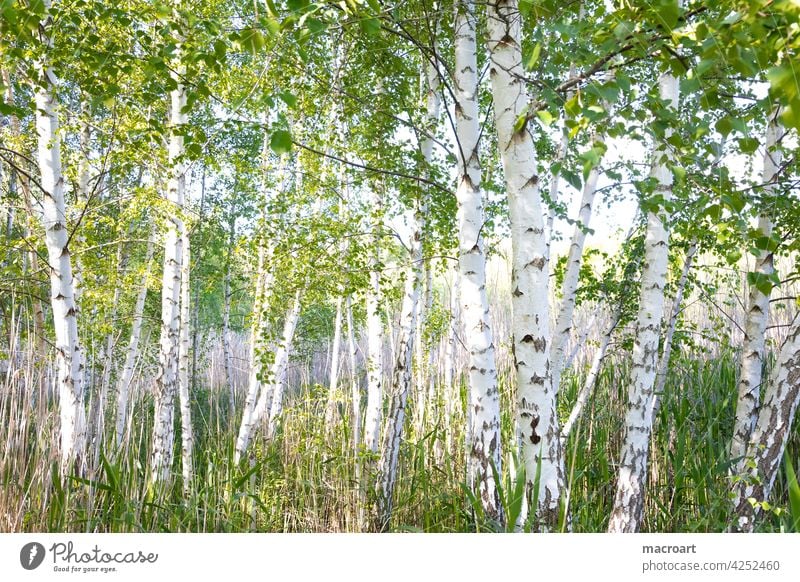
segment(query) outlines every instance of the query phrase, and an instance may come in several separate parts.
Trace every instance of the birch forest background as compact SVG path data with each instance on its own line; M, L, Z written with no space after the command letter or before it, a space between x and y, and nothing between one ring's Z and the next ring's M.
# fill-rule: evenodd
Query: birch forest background
M119 0L0 0L0 531L149 532L531 531L616 532L800 531L800 435L796 413L800 399L800 208L798 204L800 104L800 4L795 0L404 0Z

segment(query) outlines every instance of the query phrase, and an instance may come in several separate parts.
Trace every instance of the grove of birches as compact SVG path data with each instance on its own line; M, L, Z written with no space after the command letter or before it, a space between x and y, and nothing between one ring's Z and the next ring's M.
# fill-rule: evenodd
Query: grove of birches
M0 0L0 531L139 532L707 532L800 531L800 429L796 416L800 395L800 143L800 4L795 0L223 0Z

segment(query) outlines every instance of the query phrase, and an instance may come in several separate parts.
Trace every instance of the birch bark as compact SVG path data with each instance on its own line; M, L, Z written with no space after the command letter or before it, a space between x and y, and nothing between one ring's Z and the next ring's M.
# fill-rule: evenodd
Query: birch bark
M769 295L762 292L757 285L751 285L749 295L745 326L745 334L742 350L742 358L733 436L730 451L730 456L735 464L731 467L735 475L744 471L746 449L757 420L762 382L762 371L765 354L765 333L769 315ZM772 113L767 129L765 143L765 153L763 163L763 182L769 185L764 189L767 196L774 195L774 186L770 185L778 172L782 161L782 151L777 147L782 129L777 119L780 112L777 110ZM774 271L772 250L765 249L760 251L755 263L755 273L762 277L769 277ZM764 211L759 217L758 225L759 235L768 238L772 235L773 226L771 218Z
M796 319L782 347L765 393L763 402L745 454L752 459L754 468L747 471L746 477L737 481L734 487L734 507L738 517L737 525L740 530L750 532L754 530L756 521L763 509L762 502L767 501L770 497L791 431L800 399L800 320Z
M654 419L658 413L662 399L668 373L674 335L676 329L678 317L680 313L685 287L688 280L688 276L697 250L697 245L695 241L688 249L685 257L681 275L679 279L675 296L673 302L669 321L666 334L661 358L659 362L654 391L653 402L653 410L652 415Z
M188 230L184 226L182 237L183 259L181 269L181 281L180 288L181 300L180 307L179 368L178 372L181 419L182 459L183 492L187 495L192 491L193 475L193 450L194 438L191 414L190 379L189 375L190 361L189 355L190 347L190 242Z
M405 418L408 394L413 378L413 361L415 336L418 312L418 305L423 273L423 236L428 205L427 193L423 192L418 200L412 226L413 232L411 243L411 263L407 271L399 325L388 414L384 430L376 484L375 528L382 532L388 528L391 517L393 492L396 478L397 463ZM438 90L440 81L439 72L433 62L426 65L426 120L428 128L434 128L439 118L440 101ZM432 160L433 140L425 136L420 143L426 169Z
M167 191L167 200L176 211L168 217L162 282L162 305L159 365L155 389L155 413L151 462L151 477L154 482L165 481L170 475L173 458L174 429L173 425L174 401L179 388L179 364L181 317L181 270L183 259L183 252L181 234L185 225L178 215L183 206L185 185L185 166L181 159L184 152L183 136L178 133L188 119L183 110L186 104L186 90L180 75L172 73L177 86L170 94L170 123L172 130L169 140L168 156L170 172Z
M275 359L271 367L269 377L262 385L258 399L249 418L244 418L237 442L234 462L238 463L246 451L255 430L265 418L267 422L267 438L272 439L278 419L282 411L284 387L288 363L288 359L300 311L302 292L297 290L292 306L287 311L281 340L276 346Z
M302 290L297 290L295 295L292 306L287 315L284 327L282 341L275 356L276 360L272 375L273 384L271 402L269 406L269 419L267 427L267 438L270 439L274 437L276 426L283 409L283 398L286 385L289 356L291 352L294 335L299 317L301 308ZM266 402L264 407L257 407L257 414L259 408L266 409ZM268 396L262 390L262 397Z
M342 315L343 296L340 295L336 301L336 310L334 322L334 333L331 350L331 361L329 377L329 387L325 418L325 425L326 433L332 427L335 413L338 388L338 382L340 361L342 334Z
M658 212L648 212L644 262L642 276L629 398L616 492L608 532L638 532L642 523L652 421L652 411L661 324L664 312L664 289L667 275L669 234L667 229L668 213L663 209ZM668 203L672 198L673 178L670 166L673 156L665 144L672 132L666 129L663 143L655 142L651 176L657 180L656 192ZM679 82L674 76L664 73L659 80L660 97L670 109L677 109L679 100Z
M366 295L367 325L367 400L364 433L366 447L373 452L377 452L379 443L382 414L383 389L383 324L380 305L381 299L380 279L381 275L380 268L381 224L382 220L381 199L378 189L371 189L370 194L370 203L373 215L371 230L371 249L369 261L369 283Z
M232 215L229 221L229 233L228 248L223 289L224 296L223 317L223 348L224 354L225 376L228 390L229 402L229 409L231 414L233 413L235 401L234 395L233 364L233 352L231 343L230 316L232 295L231 286L231 267L236 231L236 216Z
M490 73L498 142L503 164L508 201L512 244L512 326L518 397L518 411L523 460L525 464L528 496L533 497L533 489L539 472L537 516L545 529L557 526L564 481L564 474L555 398L550 370L548 343L550 337L548 295L548 242L536 171L535 150L532 137L525 126L519 128L517 120L526 115L529 100L525 86L520 41L520 16L517 0L497 0L487 6L488 47L490 56Z
M393 371L389 407L383 434L381 452L378 468L376 490L377 495L375 528L379 531L384 531L388 528L391 516L393 491L396 477L397 463L402 435L409 389L412 379L413 346L416 312L421 276L421 232L417 226L414 233L412 259L405 281L396 353Z
M130 338L128 344L124 366L117 385L116 414L116 442L117 448L121 448L125 435L125 431L127 424L127 414L130 389L140 352L140 341L143 322L144 309L148 288L148 282L154 250L155 234L154 229L150 235L146 252L145 265L135 303Z
M256 420L256 410L260 402L261 394L270 390L271 382L263 367L262 354L267 346L268 319L266 315L274 283L274 274L271 267L274 247L268 232L258 244L258 264L256 276L256 290L251 327L250 360L250 370L248 380L248 388L241 422L235 447L234 462L238 465L248 446L253 430L264 416L266 409L259 412L261 416ZM288 181L287 170L287 162L285 158L280 164L277 182L282 193L287 186ZM262 164L265 176L268 172L269 137L265 135L263 149ZM262 213L262 225L266 225L267 215ZM267 406L269 395L264 397L263 407Z
M38 297L31 298L33 311L33 331L37 357L43 362L46 357L46 345L44 333L44 313L42 300ZM30 179L24 175L15 175L12 169L12 177L16 178L22 191L25 210L25 218L23 222L23 237L28 238L35 227L35 217L30 187ZM10 106L15 104L13 85L10 74L6 68L1 68L0 72L6 89L4 96L5 103ZM35 272L39 270L37 253L32 249L26 249L23 269ZM21 138L20 122L17 116L12 114L10 120L11 134L16 140ZM44 377L42 376L39 387L40 395L44 395Z
M613 316L610 324L604 332L599 345L593 357L592 363L588 374L579 392L576 402L571 411L567 421L563 425L561 433L563 443L565 444L574 427L582 414L594 390L598 376L614 331L619 323L621 314L621 304Z
M357 453L361 438L361 428L360 424L361 420L361 394L358 377L357 362L356 343L351 300L349 295L346 300L346 317L348 333L348 348L350 364L351 382L351 394L352 412L353 448Z
M558 393L565 360L565 351L572 327L573 316L576 302L576 294L584 246L589 226L599 175L599 166L595 166L591 170L584 184L578 217L572 237L568 254L565 274L562 286L562 298L553 335L550 352L552 380L553 390ZM595 146L604 146L604 138L596 137L593 141Z
M86 429L82 354L77 325L78 309L76 302L71 258L68 246L69 236L67 225L62 168L57 92L58 81L48 62L47 53L52 46L49 30L53 19L48 15L39 23L43 55L35 64L38 80L34 89L36 106L35 122L38 140L38 159L41 179L43 220L51 286L51 303L54 319L56 359L56 383L58 387L60 416L61 471L63 475L71 470L74 463L78 460L78 470L82 471ZM49 12L51 8L51 0L43 0L44 8Z
M246 449L253 427L253 415L260 392L263 388L263 368L261 358L261 353L265 346L264 338L267 332L267 323L264 313L267 306L267 298L271 291L273 280L272 274L267 265L271 254L271 247L261 244L258 251L258 264L256 278L256 295L253 310L254 310L251 328L250 357L250 370L248 380L248 389L242 418L236 444L234 456L234 463L238 465L241 457Z
M472 489L476 490L486 515L501 522L503 517L492 465L499 475L501 468L500 409L493 336L486 290L486 259L481 231L484 223L483 201L479 155L479 136L478 77L475 6L473 0L461 0L457 8L455 26L455 112L458 155L457 201L458 247L461 311L465 328L465 338L468 355L468 373L470 418L468 479Z

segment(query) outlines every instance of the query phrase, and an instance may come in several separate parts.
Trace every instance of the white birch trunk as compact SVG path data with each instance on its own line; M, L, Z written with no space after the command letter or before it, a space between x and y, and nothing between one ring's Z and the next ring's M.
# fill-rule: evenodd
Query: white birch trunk
M546 225L547 241L547 252L548 262L550 259L550 253L552 242L554 235L556 209L559 196L560 174L554 173L551 176L551 181L548 193L550 200L548 207L548 212ZM563 163L568 148L569 140L568 130L564 129L555 154L553 163ZM571 98L567 95L567 99Z
M395 360L393 369L389 408L383 434L381 453L378 468L376 491L377 499L375 528L379 531L385 531L388 527L391 516L393 491L396 477L397 463L404 422L409 389L412 381L413 348L416 312L421 274L421 233L417 227L414 235L412 261L407 273L404 290Z
M229 398L229 416L233 414L235 401L234 394L233 367L233 352L231 344L230 317L232 293L231 290L231 264L235 239L236 225L236 221L235 216L232 216L229 223L229 243L226 261L226 268L223 289L224 295L223 318L223 347L224 355L225 375Z
M550 349L550 355L553 392L558 393L565 360L565 351L571 332L576 301L576 294L582 260L583 250L591 216L599 175L599 166L595 166L591 170L583 187L583 192L577 219L569 248L564 278L562 286L562 299L558 313ZM594 144L603 144L605 140L596 137Z
M265 347L268 320L265 316L274 281L274 275L270 267L273 256L273 247L267 235L264 241L259 241L257 270L255 285L256 289L251 327L251 338L249 354L250 360L250 369L248 379L248 386L242 418L237 438L234 455L234 462L237 466L248 445L254 426L254 416L260 393L265 388L261 355ZM265 176L268 170L267 158L269 149L268 135L265 134L263 148L262 165ZM285 181L286 161L280 165L278 182L282 187ZM267 216L262 213L262 221L266 224Z
M39 296L31 298L33 313L33 341L36 355L41 361L45 361L47 347L44 332L45 327L43 303ZM22 222L23 230L23 235L26 239L32 236L32 232L36 227L36 216L34 212L30 187L30 179L26 176L21 174L17 175L12 171L12 176L17 178L19 186L22 190L22 197L25 209L24 218ZM38 256L34 249L29 248L24 252L23 273L38 272ZM15 102L11 76L6 68L0 68L1 77L6 87L4 98L7 105L13 106ZM21 135L19 119L14 115L10 115L10 121L11 133L13 137L19 139ZM41 374L38 389L38 396L40 403L45 393L46 378Z
M90 471L95 472L99 466L101 450L105 434L105 419L106 405L114 364L115 332L109 332L106 336L102 357L104 361L99 391L90 411L90 420L88 428L88 442L92 448L92 461L90 465ZM108 316L110 321L116 321L119 302L122 289L117 279L113 296L111 311ZM122 242L118 246L117 256L118 274L123 274L126 268L127 258L122 252Z
M668 247L669 237L667 226L668 215L665 210L648 213L644 262L641 285L628 407L615 499L609 525L609 532L638 532L642 524L652 419L653 391L657 370L660 329L664 311L664 295L668 266ZM664 143L655 143L651 176L657 180L656 192L662 195L665 203L672 199L673 176L669 165L674 157L665 145L672 132L668 128L665 132ZM677 109L679 98L679 80L668 74L662 74L659 80L660 95L670 108Z
M574 360L581 348L585 345L586 341L592 330L597 320L597 313L593 313L590 319L582 331L579 337L573 346L571 351L564 361L564 368L568 369L571 367Z
M508 200L512 243L512 325L518 396L518 411L523 460L525 464L528 493L531 498L538 470L540 472L537 515L545 528L557 526L564 479L555 396L551 381L548 344L549 336L548 273L548 242L536 171L535 150L532 137L525 127L517 128L517 119L526 114L529 100L525 86L520 41L520 15L516 0L498 0L487 7L488 46L491 60L490 70L498 144L502 159Z
M351 380L351 392L352 412L353 448L357 453L361 438L361 428L360 424L361 420L361 394L359 386L357 364L356 343L351 301L349 295L346 300L346 317L348 333L348 348L350 364Z
M179 388L179 376L181 276L183 253L181 236L184 226L179 214L183 206L185 185L185 166L180 160L184 152L183 136L173 130L187 123L186 113L181 112L186 104L186 92L179 75L172 74L177 86L171 93L170 121L173 131L170 137L168 154L170 174L167 192L167 200L174 208L174 213L168 217L162 283L162 306L159 366L155 389L155 412L151 461L151 477L154 482L167 480L170 476L173 458L174 428L173 423L174 401Z
M694 257L697 251L697 245L694 241L687 252L674 299L663 347L662 355L658 367L653 399L653 409L652 416L655 420L659 410L663 395L667 377L671 355L673 339L677 324L677 320L680 313L685 288Z
M80 154L79 158L78 171L77 214L76 219L78 219L88 203L90 175L89 157L91 144L91 132L88 120L90 113L86 100L81 100L81 129L79 137ZM74 272L75 300L79 305L84 285L83 266L79 255L80 249L84 246L85 238L79 230L75 237L79 251L75 258Z
M481 231L484 223L483 201L479 155L480 126L478 100L478 77L475 10L473 0L461 0L457 8L455 26L455 111L458 152L457 204L459 279L461 284L460 297L468 358L469 407L471 412L468 447L469 451L468 482L478 495L485 513L490 518L501 521L503 517L492 466L501 473L500 408L492 328L486 291L486 259Z
M425 321L431 309L433 297L432 292L432 274L429 260L424 260L423 277L421 285L422 300L418 301L417 306L418 310L415 335L417 339L415 346L416 374L415 385L417 392L417 403L415 409L415 426L417 430L417 434L421 434L425 423L430 421L432 410L428 407L432 406L431 400L427 398L429 386L426 380L429 369L429 357L432 352L430 346L426 346L424 341ZM426 347L428 347L428 357L426 357Z
M382 415L383 390L383 324L380 305L381 297L379 264L380 266L381 225L380 196L376 190L371 190L371 204L374 216L372 225L371 242L372 247L369 260L369 283L366 294L367 328L367 402L364 431L366 449L377 453L379 444Z
M254 312L251 327L250 360L250 370L248 380L248 390L234 454L234 464L238 464L246 448L253 429L253 415L262 386L263 370L261 355L265 345L264 339L267 332L266 319L263 314L267 306L267 298L271 291L273 280L272 272L267 268L267 261L272 255L271 250L262 244L258 251L258 264L256 278L256 294L253 308Z
M193 447L194 439L191 415L190 380L189 372L190 362L189 354L190 348L190 243L188 230L184 227L182 234L183 261L181 269L181 299L180 310L181 320L179 354L179 389L181 418L182 452L182 472L184 493L188 495L192 491L193 475Z
M757 420L762 380L762 370L765 354L765 333L769 315L769 294L764 294L755 284L750 289L745 325L745 334L742 348L741 367L733 435L730 452L733 474L739 474L744 470L746 449ZM771 115L766 134L763 167L763 182L768 185L773 181L780 167L782 159L782 151L777 145L782 130L778 120L779 111L775 110ZM765 249L760 251L755 263L755 273L766 278L774 272L772 250ZM759 217L758 226L759 236L771 238L773 226L772 221L765 211ZM765 195L774 195L774 186L770 185L765 188Z
M333 424L336 411L341 348L342 328L342 314L343 296L338 296L336 303L336 310L334 324L334 334L331 352L331 361L329 377L329 387L325 418L325 428L326 432L330 431Z
M427 231L429 200L429 194L423 190L417 214L417 227L420 232L420 275L418 296L424 292L424 300L416 302L415 329L416 373L417 404L415 408L415 424L420 432L425 418L426 398L425 367L425 348L423 340L423 331L425 319L432 301L429 259L424 258L423 241ZM422 80L422 85L425 92L426 114L426 130L431 134L435 132L439 121L441 102L439 94L440 82L440 75L437 61L426 63L425 74ZM423 173L427 176L432 159L434 142L430 137L424 136L420 139L420 148L424 160ZM435 43L432 50L436 52Z
M738 516L737 527L743 531L753 531L758 517L763 509L761 503L769 499L784 453L791 431L800 399L800 321L796 318L793 326L781 349L764 396L763 402L745 454L753 460L754 469L749 469L746 477L737 481L734 487L734 507Z
M580 418L593 392L603 362L614 331L619 323L621 314L621 304L612 318L611 324L603 334L599 345L594 355L589 372L578 394L576 402L571 411L567 421L564 424L561 432L562 440L565 446L568 438L577 422Z
M554 227L556 211L559 195L560 173L555 172L551 172L551 180L550 187L548 192L550 200L548 207L548 213L546 226L547 240L547 257L549 263L551 246L554 234ZM561 136L553 162L558 164L562 164L566 156L569 145L569 130L562 122L562 127ZM568 78L574 78L576 71L575 64L571 62L568 73ZM571 100L574 95L574 90L570 89L565 96L565 101ZM579 19L582 20L584 16L584 4L581 2L579 14Z
M456 268L454 272L449 301L449 321L444 360L444 375L443 386L445 405L445 450L451 455L454 435L454 425L453 418L456 412L460 407L460 389L458 376L455 372L456 342L460 320L460 292L459 273L460 269ZM469 428L466 433L469 434Z
M148 243L145 260L145 265L135 303L130 338L128 344L124 366L117 385L116 428L116 447L121 448L125 435L125 429L127 425L127 414L130 389L140 352L140 341L143 322L144 309L148 288L148 282L154 250L155 232L152 230Z
M272 375L273 384L271 402L269 406L269 419L267 427L267 438L270 439L274 437L276 427L283 408L283 399L286 386L288 364L295 332L301 309L302 292L298 290L295 294L292 306L287 315L284 326L282 342L278 348L275 358L275 364Z
M375 527L379 532L388 529L391 516L399 450L402 437L409 391L413 377L413 359L415 335L423 267L423 235L428 205L428 194L422 191L415 213L411 246L411 262L405 283L394 363L390 401L377 475ZM429 130L436 127L439 117L440 101L438 90L440 81L437 67L429 62L426 68L426 124ZM433 140L426 137L420 140L420 148L423 154L425 173L432 159Z
M61 471L63 475L70 471L77 459L79 472L82 472L86 425L85 419L82 353L78 335L77 315L78 310L75 298L71 259L68 244L69 234L67 223L60 149L61 142L56 91L58 82L45 56L35 63L38 79L35 89L36 114L35 118L38 141L38 157L42 194L42 207L51 286L51 303L54 322L56 358L56 380L59 396L60 421ZM49 15L40 23L42 38L42 50L47 51L53 44L48 35L51 22ZM49 11L52 2L44 0L44 8Z

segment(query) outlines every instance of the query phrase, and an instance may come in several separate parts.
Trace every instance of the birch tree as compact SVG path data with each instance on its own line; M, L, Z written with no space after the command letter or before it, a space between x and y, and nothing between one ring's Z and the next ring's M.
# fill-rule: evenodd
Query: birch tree
M394 356L391 390L387 417L383 432L382 444L376 482L375 528L379 531L385 531L390 523L397 470L397 463L404 426L408 396L413 377L414 342L421 338L414 338L419 310L418 306L423 274L423 237L428 206L427 193L423 191L418 197L412 224L412 237L410 243L410 263L406 271L397 344ZM428 62L425 71L425 115L428 128L434 127L439 120L440 100L438 92L440 78L435 62ZM426 168L431 164L433 142L427 135L420 140L420 147Z
M501 471L500 408L492 329L486 292L486 261L482 231L484 223L483 200L479 154L479 138L478 77L475 6L472 0L458 2L455 24L455 113L458 150L458 171L456 195L458 203L458 245L460 296L468 360L468 372L470 419L469 438L470 464L468 471L470 483L477 492L486 515L497 520L503 520L493 470Z
M42 195L42 217L47 248L51 290L51 301L56 341L57 381L60 411L61 471L67 473L76 460L81 464L85 443L86 427L84 401L83 359L78 334L78 308L75 297L75 283L73 277L71 255L68 247L69 237L61 160L61 142L57 96L58 80L48 60L48 52L52 47L51 33L52 17L49 13L52 7L50 0L43 0L46 13L40 23L40 37L42 54L35 64L37 78L34 89L36 106L36 127L38 142L38 157Z
M130 391L140 353L141 334L144 320L144 308L148 290L148 283L155 245L155 230L152 230L148 241L143 270L134 305L130 336L127 346L125 362L117 383L115 432L116 436L116 445L118 449L122 446L128 421L128 407Z
M383 325L381 310L381 290L380 255L382 228L381 196L377 188L371 187L369 203L372 219L370 228L369 273L369 281L366 293L367 327L367 399L364 429L365 446L372 452L377 452L379 445L383 403Z
M422 256L421 233L417 222L412 241L411 263L407 270L400 319L399 335L392 375L388 411L383 433L376 483L376 501L375 529L382 532L389 528L393 503L393 494L397 471L397 464L402 436L409 390L412 379L413 346L417 304L421 277L421 260Z
M180 132L187 122L186 107L186 90L181 77L176 71L171 76L177 87L170 93L170 133L168 150L169 176L166 199L174 211L167 218L167 229L164 245L165 250L162 281L162 303L159 366L155 390L155 418L153 432L153 443L150 467L153 482L165 481L169 478L173 457L174 429L173 425L174 403L179 387L179 372L181 317L181 272L183 257L182 233L185 226L179 214L184 205L185 187L184 137Z
M664 290L667 275L669 234L667 228L669 217L666 209L662 206L647 213L647 223L644 262L642 272L631 378L628 394L628 409L625 419L625 429L613 508L608 528L609 532L637 532L642 525L653 407L654 387L657 370L660 329L665 303ZM673 130L667 127L662 138L654 142L651 176L656 182L655 192L662 197L663 205L672 199L673 177L671 167L673 156L667 144ZM676 110L679 102L679 80L667 72L659 77L659 96L667 109Z
M225 372L226 383L228 387L230 410L233 411L235 401L234 396L233 365L233 351L231 343L230 316L232 295L231 284L231 267L236 231L236 214L231 214L229 221L229 231L228 250L226 259L223 289L224 302L223 309L223 345Z
M190 239L188 231L185 226L181 235L181 241L183 253L181 269L180 300L180 312L181 324L179 338L179 354L178 371L179 397L181 416L181 428L182 472L184 493L188 495L192 491L193 473L193 458L194 436L192 424L189 368L190 364L189 352L190 348L190 296L191 292L190 277Z
M281 343L278 347L275 357L275 363L272 373L272 383L271 390L262 392L262 398L271 396L269 404L265 401L263 406L259 400L256 410L257 415L261 409L263 415L268 409L267 438L271 438L274 436L278 421L283 410L283 401L286 385L289 356L291 352L293 339L301 309L302 290L298 289L295 293L292 305L286 315Z
M750 286L744 333L744 338L733 437L731 442L730 455L734 464L732 468L735 475L744 469L746 449L757 420L762 382L762 372L765 356L765 334L769 313L769 292L765 292L761 281L768 281L774 270L772 249L767 248L759 250L754 270L755 276ZM782 130L778 118L780 110L776 109L770 116L766 134L762 176L767 196L774 195L775 187L771 184L778 174L782 158L781 150L778 145ZM758 225L758 233L760 237L771 238L773 226L768 207L759 214Z
M564 368L566 347L572 327L572 323L576 300L576 294L583 254L583 249L588 232L600 169L597 164L592 167L583 186L582 196L577 219L571 240L567 258L566 269L562 286L562 299L558 311L550 351L550 358L553 390L558 394L562 372ZM595 136L591 147L596 151L601 152L605 150L605 142L601 136Z
M500 0L487 6L487 28L494 115L500 154L502 160L508 201L512 246L512 326L517 385L517 411L528 492L531 498L539 473L536 514L546 528L558 525L564 477L556 404L556 395L552 385L548 346L550 336L548 296L548 242L539 188L533 139L523 123L521 127L517 121L526 117L529 99L523 82L522 55L520 43L520 16L517 0Z
M763 402L745 453L752 462L752 467L748 468L746 478L739 479L734 486L734 507L738 517L736 527L743 531L753 531L758 517L764 511L765 503L770 497L800 401L800 326L796 317L789 334L783 344L765 393Z

